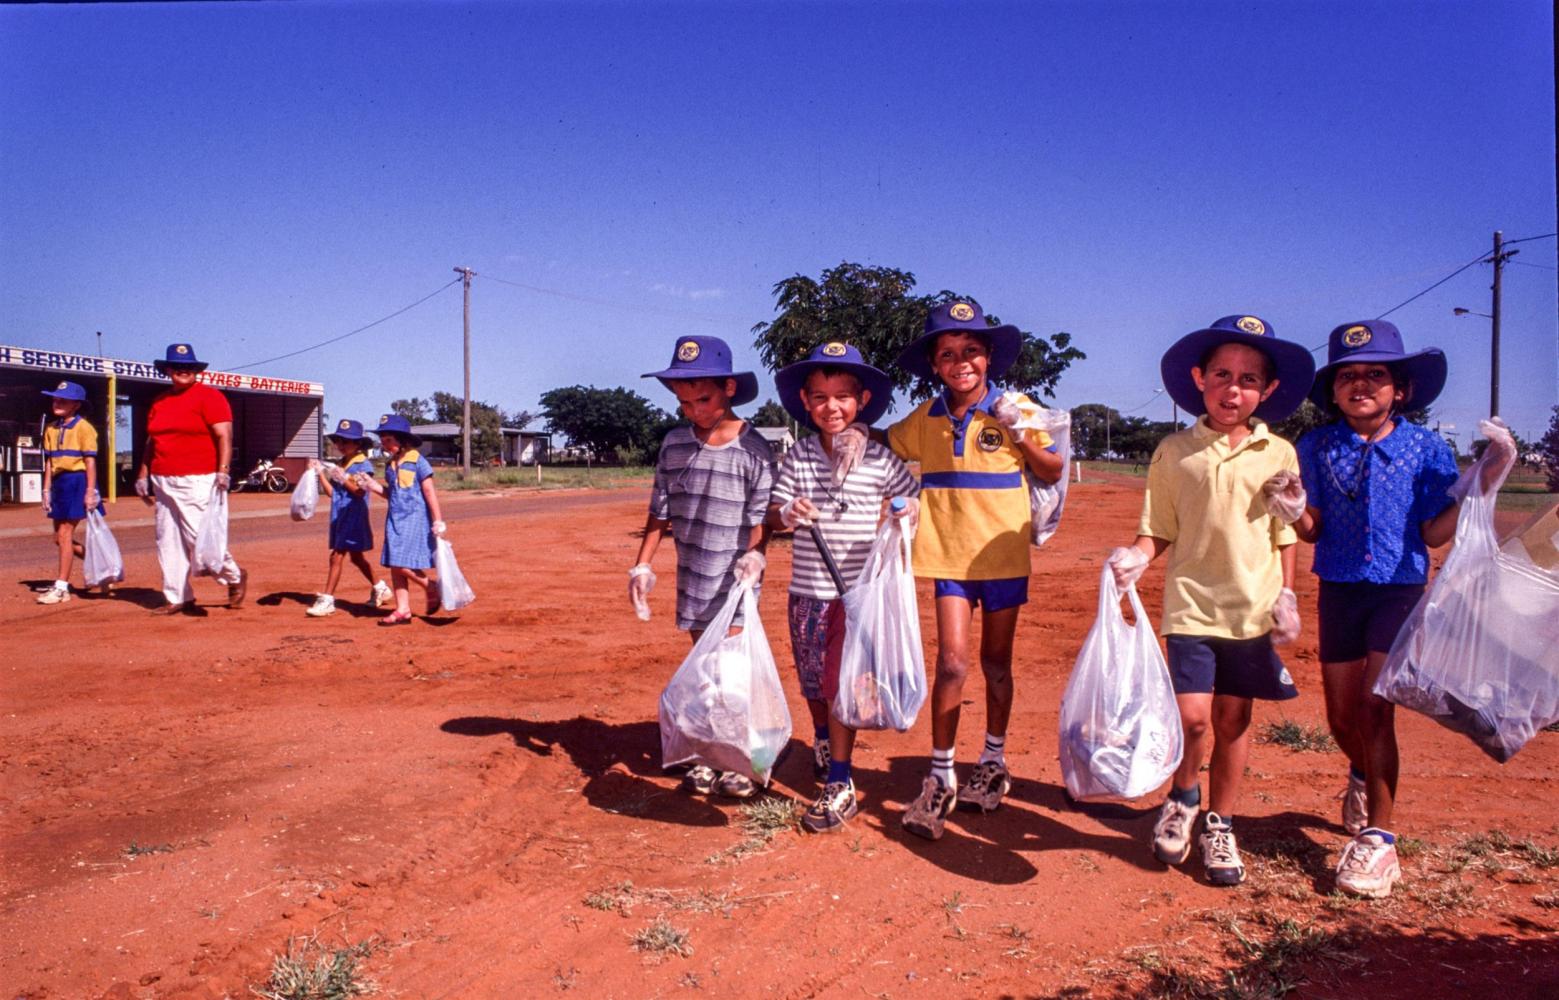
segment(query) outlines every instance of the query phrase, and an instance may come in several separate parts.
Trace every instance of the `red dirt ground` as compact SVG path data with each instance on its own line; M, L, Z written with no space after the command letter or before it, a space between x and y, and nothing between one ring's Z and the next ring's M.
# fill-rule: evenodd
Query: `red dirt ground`
M1544 734L1506 766L1494 765L1465 740L1415 716L1400 715L1404 761L1398 828L1416 847L1394 898L1371 904L1331 896L1344 762L1340 755L1255 746L1239 821L1252 879L1236 891L1201 884L1195 866L1165 871L1145 846L1157 800L1072 809L1060 788L1055 735L1058 697L1093 614L1099 560L1133 529L1141 484L1122 478L1076 486L1061 533L1035 556L1034 600L1021 617L1010 761L1018 782L1006 806L988 817L958 815L935 845L904 836L897 819L929 763L927 718L909 734L865 733L855 764L864 810L843 834L815 838L791 830L751 843L735 803L687 796L658 768L657 694L689 646L672 625L673 567L663 552L651 623L635 620L623 593L644 506L643 490L446 497L452 538L479 600L463 613L386 631L356 604L323 621L302 614L324 574L324 520L290 523L284 497L238 497L232 548L253 576L248 606L227 610L215 585L200 584L205 615L168 621L146 612L160 600L147 516L132 500L113 511L131 576L116 598L38 608L28 587L52 577L52 549L33 511L0 514L4 646L0 983L9 998L245 997L296 934L333 946L371 942L363 967L385 995L404 997L875 997L1229 995L1269 967L1302 984L1296 997L1559 996L1559 858L1555 781L1559 736ZM1281 717L1323 722L1314 641L1314 578L1304 572L1299 592L1308 632L1288 660L1304 692L1296 703L1258 706L1256 726ZM789 547L774 546L763 611L798 725L805 732L782 616ZM631 937L661 916L688 934L688 956L635 951ZM780 769L774 792L806 802L816 793L801 742ZM959 761L967 766L982 734L982 686L971 681ZM1156 565L1142 588L1156 608L1162 573ZM358 577L341 590L353 602L367 591Z

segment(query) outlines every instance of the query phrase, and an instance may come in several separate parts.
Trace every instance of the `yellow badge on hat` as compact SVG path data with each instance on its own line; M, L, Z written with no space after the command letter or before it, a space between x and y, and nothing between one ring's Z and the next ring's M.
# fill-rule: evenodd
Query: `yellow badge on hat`
M824 356L833 357L840 357L845 355L846 351L846 345L841 342L831 342L824 345L821 352Z
M1369 343L1372 338L1372 334L1368 327L1363 325L1355 325L1345 330L1341 336L1341 340L1344 345L1351 348L1357 348Z
M68 382L62 381L57 385L56 390L57 391L65 390L67 388Z
M975 315L973 307L969 304L964 302L958 302L953 304L949 311L949 316L953 319L960 322L965 322L971 320Z
M381 415L379 422L381 425L388 422L390 419L390 415Z
M338 425L338 429L342 430L346 430L350 428L350 420L343 419Z
M1263 322L1259 319L1253 316L1244 316L1237 321L1236 326L1241 330L1248 333L1259 336L1267 334L1266 328Z
M189 347L183 344L175 345L175 353L182 355L185 355L189 353Z
M677 359L683 362L690 362L698 358L700 351L699 345L696 341L688 340L679 345L677 352Z

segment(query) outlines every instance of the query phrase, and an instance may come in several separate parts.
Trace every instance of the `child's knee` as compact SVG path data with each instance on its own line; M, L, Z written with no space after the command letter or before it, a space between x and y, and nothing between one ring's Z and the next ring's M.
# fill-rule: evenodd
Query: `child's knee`
M1003 685L1010 684L1012 680L1012 666L1010 657L982 657L981 662L982 673L988 685Z
M938 654L936 665L936 678L939 683L946 683L953 682L962 684L967 677L969 666L969 660L967 654L960 653L942 649Z

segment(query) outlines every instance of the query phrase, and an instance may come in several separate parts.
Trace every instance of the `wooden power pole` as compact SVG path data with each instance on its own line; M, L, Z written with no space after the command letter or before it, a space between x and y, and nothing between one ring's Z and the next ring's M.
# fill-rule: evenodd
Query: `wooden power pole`
M1500 345L1502 266L1504 262L1502 231L1495 231L1493 235L1493 253L1492 257L1493 271L1491 319L1491 363L1490 418L1499 415Z
M463 477L469 478L471 473L471 373L470 302L471 279L474 273L470 268L456 266L453 271L462 275L463 293L463 349L464 361L462 449Z

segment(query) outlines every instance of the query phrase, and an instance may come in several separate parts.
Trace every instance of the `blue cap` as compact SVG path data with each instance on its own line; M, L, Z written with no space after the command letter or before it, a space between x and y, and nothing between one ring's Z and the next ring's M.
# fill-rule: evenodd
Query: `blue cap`
M1240 343L1260 351L1270 360L1279 387L1256 408L1253 415L1269 423L1285 419L1304 401L1314 379L1314 362L1310 351L1301 345L1276 338L1270 323L1249 313L1220 317L1207 327L1185 335L1167 350L1161 360L1161 374L1166 390L1178 406L1196 416L1206 414L1205 402L1192 377L1191 369L1200 366L1208 351L1227 343Z
M870 392L871 398L858 412L856 419L868 425L873 424L886 413L892 403L893 381L883 372L865 362L857 348L841 341L829 341L818 346L804 359L780 369L775 375L775 383L782 407L803 426L817 429L800 397L807 379L814 371L824 368L837 368L854 374L864 389Z
M1404 403L1405 408L1415 410L1427 407L1442 391L1448 375L1447 359L1438 348L1429 348L1410 354L1406 352L1402 336L1397 327L1389 321L1377 319L1344 324L1334 329L1329 336L1327 365L1317 371L1310 395L1313 402L1324 408L1333 398L1334 369L1342 365L1375 362L1395 366L1411 384L1411 391Z
M51 391L43 391L43 395L59 399L81 402L87 400L87 392L81 385L68 381L62 381Z
M936 379L928 356L937 337L948 332L973 332L987 337L992 345L986 376L990 380L1000 379L1018 358L1021 350L1021 332L1013 325L989 326L979 304L971 300L958 299L942 304L931 310L926 319L923 333L900 352L896 364L914 375L930 380Z
M164 358L153 362L158 371L165 371L169 367L185 368L198 370L203 370L209 366L207 362L200 361L196 356L193 346L187 343L175 343L167 346Z
M654 377L666 384L670 382L708 378L719 379L731 378L737 382L736 391L729 402L734 406L749 402L758 396L757 376L751 372L733 372L730 347L720 338L708 336L684 336L677 341L670 367L660 371L647 373L640 377Z
M405 417L394 414L382 415L375 433L381 436L387 432L415 447L421 444L421 438L412 431L408 421Z
M338 422L334 431L326 435L326 437L352 441L361 441L366 437L363 426L358 420L344 419Z

